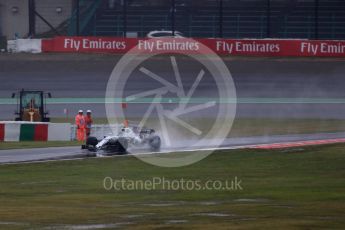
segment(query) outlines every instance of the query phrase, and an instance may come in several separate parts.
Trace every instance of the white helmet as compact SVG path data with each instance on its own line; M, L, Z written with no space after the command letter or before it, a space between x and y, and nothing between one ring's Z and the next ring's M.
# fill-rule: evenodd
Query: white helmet
M91 110L87 110L87 113L92 113L92 111Z
M78 113L83 113L83 110L79 110Z

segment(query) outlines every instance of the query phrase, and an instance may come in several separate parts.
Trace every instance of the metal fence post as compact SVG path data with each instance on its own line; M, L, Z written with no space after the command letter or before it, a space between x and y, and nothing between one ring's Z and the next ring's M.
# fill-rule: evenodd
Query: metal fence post
M237 34L236 32L236 37L239 38L240 34L240 25L239 27L240 23L241 18L240 20L240 14L237 14L237 19L236 17L237 21L237 24L236 22L237 26L236 30Z
M223 0L219 0L219 37L222 38L223 36Z
M76 35L79 36L80 32L80 0L76 0Z
M315 26L314 31L315 32L314 37L316 39L318 39L319 35L318 33L319 27L318 29L319 25L319 0L314 0L314 26Z
M127 37L127 0L123 0L123 37Z
M267 28L266 34L267 38L270 38L271 36L271 27L270 29L271 25L271 3L270 1L272 0L267 0L266 11L267 25L265 26L267 26L266 30Z
M29 6L28 4L29 10L29 36L31 37L35 37L36 32L35 29L36 22L35 21L35 0L29 0L28 2Z
M175 13L176 7L175 0L171 0L171 27L172 35L175 36Z

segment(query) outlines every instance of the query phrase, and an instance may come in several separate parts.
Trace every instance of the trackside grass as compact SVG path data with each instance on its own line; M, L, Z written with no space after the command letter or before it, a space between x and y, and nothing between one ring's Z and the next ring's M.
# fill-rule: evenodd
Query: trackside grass
M191 166L176 168L162 168L148 165L131 156L108 158L92 158L83 160L0 166L0 229L80 229L105 228L158 229L328 229L342 229L345 225L345 144L334 145L283 150L245 150L217 151L207 158ZM121 188L106 191L103 184L105 176L115 180L125 179L127 185L132 181L149 181L153 178L163 178L167 181L198 181L202 184L208 181L230 181L237 178L242 188L230 190L216 189L206 190L168 189L160 185L151 190Z
M257 136L266 135L295 134L333 132L340 132L345 131L345 120L339 119L307 119L298 118L294 119L280 118L236 118L233 123L232 129L229 137ZM213 125L214 120L209 118L194 118L187 121L185 121L195 126L202 129L203 126L206 131ZM52 122L65 122L74 124L74 118L65 119L67 118L52 118ZM108 122L107 118L94 118L94 124L107 124ZM158 119L154 118L152 119L148 119L147 126L155 126ZM133 117L128 119L130 120L130 124L139 124L141 120L138 118Z
M234 137L262 136L269 135L300 134L316 133L339 132L345 132L345 120L327 119L287 119L249 118L239 118L234 121L231 131L228 135L229 138ZM0 150L9 149L37 148L52 147L77 146L82 144L76 141L49 141L47 142L0 142ZM213 124L213 120L205 118L196 118L188 122L196 127L200 128L203 131L207 132ZM73 124L73 119L59 118L53 118L51 122L65 122ZM95 124L107 124L108 120L105 118L94 118ZM157 119L148 119L148 123L147 126L155 128L155 124L157 123ZM190 135L190 131L181 129L179 134L187 137ZM141 121L137 118L130 118L133 124L137 124Z

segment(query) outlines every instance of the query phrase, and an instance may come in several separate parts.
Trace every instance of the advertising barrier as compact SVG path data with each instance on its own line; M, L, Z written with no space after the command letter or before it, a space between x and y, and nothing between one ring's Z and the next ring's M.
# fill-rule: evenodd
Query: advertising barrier
M191 53L199 51L201 44L207 46L210 50L219 55L226 56L238 55L241 56L269 56L292 57L345 57L345 41L317 40L293 40L271 39L201 39L179 38L146 39L130 38L102 37L54 37L56 38L42 40L42 52L47 52L102 53L109 53L122 54L126 53L136 46L138 50L142 52L153 53L163 50L167 52L185 51L187 53Z
M3 141L69 141L71 134L70 124L60 123L31 122L26 122L2 121L0 124L0 142Z

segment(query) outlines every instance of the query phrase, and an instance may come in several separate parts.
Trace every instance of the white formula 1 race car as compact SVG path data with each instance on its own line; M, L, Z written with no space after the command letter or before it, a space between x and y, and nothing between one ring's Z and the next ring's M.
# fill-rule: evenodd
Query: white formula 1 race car
M156 134L154 129L141 128L137 127L123 127L117 135L110 136L106 136L101 140L99 140L95 137L91 136L87 138L85 145L82 145L82 149L86 149L90 151L91 155L96 155L98 154L103 155L126 154L129 147L148 147L150 151L160 151L161 141L160 137Z

